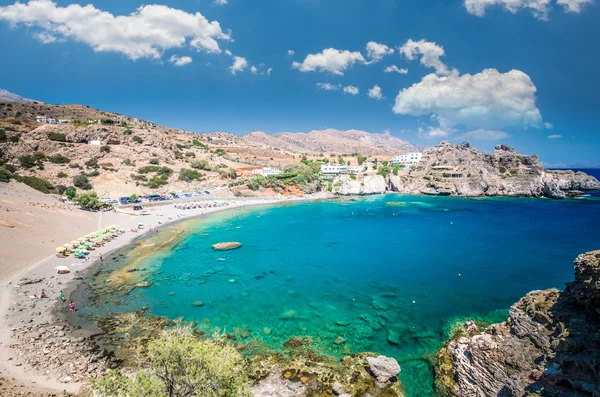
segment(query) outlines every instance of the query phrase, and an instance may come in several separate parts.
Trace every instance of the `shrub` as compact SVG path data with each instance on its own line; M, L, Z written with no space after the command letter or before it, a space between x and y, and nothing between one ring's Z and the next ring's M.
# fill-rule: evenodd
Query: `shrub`
M96 168L95 170L89 173L84 174L87 175L89 177L95 177L100 175L100 173Z
M158 166L147 166L139 168L137 172L141 174L144 174L157 172L162 168Z
M210 165L208 161L204 159L200 159L202 160L198 160L190 162L191 167L197 169L208 171L211 171L211 169Z
M69 175L64 172L59 172L57 175L58 178L64 178L69 177L67 176Z
M0 141L6 141L7 139L7 135L4 129L0 129Z
M59 164L65 164L70 163L71 159L67 157L60 154L56 154L56 155L46 157L48 158L46 159L52 163Z
M96 169L99 168L98 159L94 158L91 159L85 162L85 166L88 168L92 168Z
M444 173L441 175L445 178L450 178L451 176L452 175L448 173Z
M0 167L0 182L9 182L12 177L12 173L10 171L3 167Z
M154 177L151 177L147 184L144 186L146 186L150 188L155 189L167 184L167 180L157 176L152 176Z
M17 167L11 164L4 164L3 167L8 171L12 173L15 173L17 171Z
M195 153L191 152L186 152L185 155L187 157L191 157L195 158L196 157Z
M366 160L367 158L359 153L357 153L356 158L357 156L358 165L362 165Z
M122 165L130 166L132 165L132 161L130 159L126 159L122 161Z
M218 172L222 178L227 179L235 179L237 176L237 174L235 170L227 167L228 168L218 169L217 173Z
M62 142L66 142L66 138L65 134L61 133L48 133L48 138L52 141Z
M132 131L130 129L126 129L123 131L123 135L129 136L127 135L132 135Z
M32 168L37 165L38 167L43 168L43 161L46 157L43 153L39 152L34 152L34 154L32 155L27 155L21 156L19 157L19 161L22 167L27 169Z
M56 185L55 188L59 195L60 193L60 195L64 194L67 189L67 187L63 185Z
M356 176L354 175L350 175L350 179L355 180L356 180Z
M73 178L73 182L74 186L83 190L91 190L92 186L87 175L83 174L79 174L81 175L78 175Z
M148 181L147 177L145 175L137 174L133 174L133 172L130 176L133 180L137 181L141 181L146 182Z
M94 193L84 193L77 195L74 199L75 203L77 203L82 209L89 210L98 210L103 207L103 203L98 199L97 194L93 192Z
M141 137L137 136L133 136L133 138L132 138L134 142L139 143L143 143L143 139Z
M69 200L73 200L76 195L76 191L75 187L70 186L72 187L67 187L64 193L66 193L65 194Z
M149 163L153 165L158 165L159 163L159 159L153 158L154 159L150 159Z
M163 396L251 397L244 359L237 350L220 339L198 340L186 329L175 329L164 332L161 337L149 343L147 357L148 366L132 376L124 376L118 371L111 371L99 381L93 383L92 388L99 395L122 397Z
M216 154L219 156L223 156L227 154L226 153L225 150L221 149L217 149L215 153Z
M197 139L193 139L192 141L192 145L195 146L200 147L204 149L208 149L208 146L202 143L198 140Z
M178 179L182 181L191 180L196 180L200 179L203 175L199 172L195 170L187 169L181 169L179 175Z
M184 157L183 153L180 151L175 151L174 154L176 159L183 159Z
M499 168L499 172L503 174L507 172L505 171L507 171L505 167L501 166Z
M20 140L20 134L15 134L17 135L14 135L9 138L10 142L15 143L19 142Z
M56 192L54 185L50 182L46 180L37 177L31 176L20 176L15 179L29 186L34 189L46 194L52 193Z
M100 147L100 152L105 153L109 153L111 150L110 146L106 145L104 145Z
M77 163L71 163L73 164L69 164L69 168L81 168L81 166Z
M518 174L518 170L513 169L513 170L510 171L510 174L513 176L517 176Z

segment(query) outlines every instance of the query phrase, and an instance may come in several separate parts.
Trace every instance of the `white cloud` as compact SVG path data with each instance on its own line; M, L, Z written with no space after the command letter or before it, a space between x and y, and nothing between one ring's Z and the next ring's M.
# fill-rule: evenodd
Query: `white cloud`
M445 51L442 47L433 42L428 42L424 40L416 41L409 39L403 46L399 48L399 52L405 56L408 60L414 60L419 56L421 56L420 62L423 66L434 68L437 74L442 75L448 74L450 71L446 65L439 59L445 55Z
M440 128L434 127L429 126L427 130L420 128L418 130L418 136L421 138L431 139L436 138L443 138L448 136L449 135L448 131L445 130Z
M340 89L341 87L342 86L338 84L336 85L328 83L317 83L316 86L321 89L328 91L336 91Z
M273 72L273 68L268 68L267 71L267 75L269 75L270 77L272 70Z
M547 20L553 4L553 0L464 0L464 5L468 13L481 17L485 15L487 8L497 6L504 8L513 14L521 10L528 10L537 18L543 20ZM584 5L592 2L592 0L557 0L556 4L563 7L566 12L580 13Z
M566 12L569 12L580 13L581 11L582 6L586 4L592 3L592 0L557 0L557 5L562 5L565 9Z
M408 69L403 68L401 69L396 66L396 65L391 65L387 67L384 70L385 73L389 73L393 72L401 74L406 74L408 73Z
M402 90L397 96L393 110L397 114L418 116L429 115L434 118L445 128L461 125L472 128L497 129L510 126L526 128L532 126L541 127L542 117L536 105L536 88L527 74L517 70L501 73L494 69L487 69L474 75L468 74L461 75L455 70L449 76L427 75L420 82Z
M179 57L175 55L174 55L168 60L176 66L184 66L193 62L192 58L188 56Z
M551 139L559 139L564 137L562 135L554 134L555 135L550 135L546 138Z
M553 129L553 127L554 127L552 123L548 122L546 122L543 124L544 128L549 129Z
M332 48L328 48L317 54L309 54L302 63L297 62L293 62L292 67L302 72L324 71L339 75L343 75L345 70L350 66L357 62L365 63L366 61L360 52L351 52L347 50L343 50L343 51Z
M250 68L250 72L255 75L258 73L258 68L255 67L257 66L252 65Z
M232 56L232 52L230 50L226 50L224 51L226 55L231 56Z
M228 2L228 0L214 0L214 3L218 5L226 5Z
M48 33L44 32L40 32L34 35L35 39L36 38L44 44L54 43L54 42L58 41L57 37L55 35Z
M381 60L384 56L389 55L394 53L394 49L391 48L386 45L377 43L373 41L367 43L366 48L368 56L371 60L371 63L375 63Z
M234 58L234 62L232 66L227 69L232 71L230 72L234 75L238 72L243 72L241 71L245 70L248 65L248 64L247 60L243 57L235 56Z
M295 54L295 51L290 49L290 50L287 51L287 54L291 56Z
M149 5L141 6L134 12L128 15L117 16L89 5L72 4L66 7L59 7L52 0L30 0L27 4L23 3L0 7L0 19L14 25L24 24L29 27L35 26L41 29L43 33L62 39L69 39L85 43L98 52L115 52L124 54L132 60L143 58L159 59L165 50L183 47L187 45L195 49L215 53L221 53L217 40L230 40L230 33L224 33L217 21L210 22L200 13L193 14L162 5Z
M379 100L383 99L382 88L377 85L375 85L375 86L368 90L368 96L373 99Z
M346 93L354 96L358 94L359 94L359 88L358 88L355 86L350 85L343 88L344 93Z
M499 140L508 138L509 134L503 131L493 130L479 129L463 133L458 137L461 139L465 139L486 140Z

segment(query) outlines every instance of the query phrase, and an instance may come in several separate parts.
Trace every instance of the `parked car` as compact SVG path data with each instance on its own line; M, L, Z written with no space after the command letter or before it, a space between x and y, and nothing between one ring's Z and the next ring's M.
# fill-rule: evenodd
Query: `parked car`
M120 204L123 205L130 204L131 202L131 201L130 197L121 197L119 200Z

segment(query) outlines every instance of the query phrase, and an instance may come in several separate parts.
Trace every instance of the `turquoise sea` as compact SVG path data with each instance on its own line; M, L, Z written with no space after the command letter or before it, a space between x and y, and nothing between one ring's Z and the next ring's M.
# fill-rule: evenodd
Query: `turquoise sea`
M128 311L147 306L152 314L195 321L209 333L217 327L254 339L263 340L276 349L288 338L295 335L311 335L320 351L338 356L351 352L372 351L395 357L402 365L401 378L410 396L433 396L433 370L430 364L456 321L477 317L493 321L505 320L508 307L532 289L563 288L564 283L573 279L573 260L579 253L600 248L600 197L557 201L548 199L476 199L386 195L308 203L299 203L224 212L195 222L189 227L189 233L172 250L149 259L159 269L147 279L154 284L149 288L137 288L116 305L111 300L101 305L82 305L81 314L108 315L116 311ZM238 250L223 252L212 251L211 244L225 241L239 241L244 245ZM101 271L108 271L123 264L115 262ZM191 304L197 301L204 303L199 308Z

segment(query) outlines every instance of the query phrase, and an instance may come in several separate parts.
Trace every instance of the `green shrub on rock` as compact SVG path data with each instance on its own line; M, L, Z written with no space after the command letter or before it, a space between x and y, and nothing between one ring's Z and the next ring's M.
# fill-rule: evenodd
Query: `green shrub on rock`
M187 396L210 397L248 397L252 395L248 386L248 380L244 365L244 359L235 349L218 338L204 341L196 338L186 329L167 330L160 338L148 343L147 365L132 376L124 376L118 371L110 372L103 378L93 383L92 389L102 396L137 397L160 397L165 396L182 397Z

